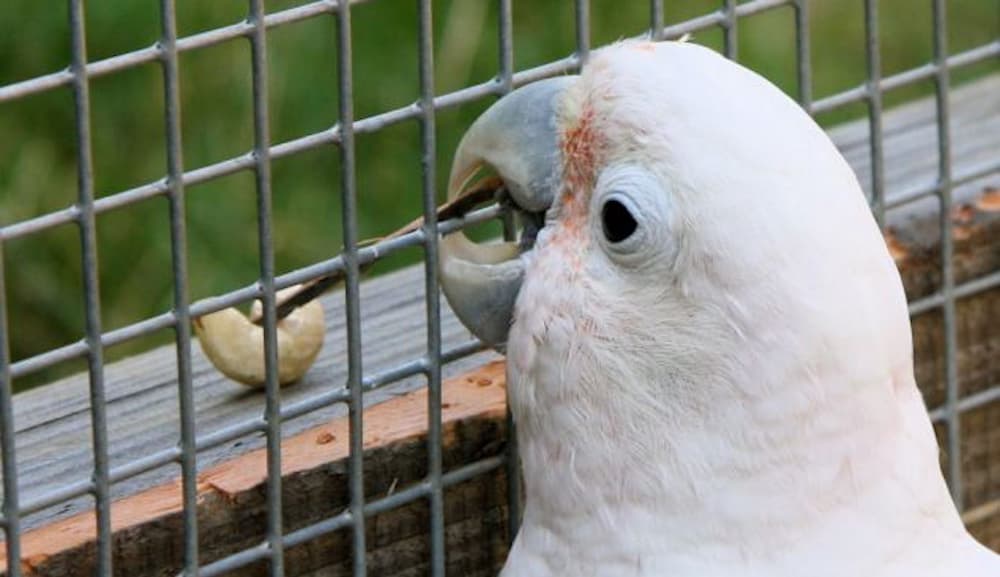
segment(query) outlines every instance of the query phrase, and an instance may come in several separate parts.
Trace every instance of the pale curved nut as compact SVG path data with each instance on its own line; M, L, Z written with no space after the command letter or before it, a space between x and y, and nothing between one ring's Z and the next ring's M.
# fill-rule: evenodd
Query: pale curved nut
M231 379L251 387L261 387L265 382L265 370L263 328L252 323L247 316L234 307L194 319L193 324L203 351L214 367ZM278 380L281 385L288 384L301 378L314 362L322 346L325 333L325 326L322 306L316 299L294 310L277 324L278 357ZM295 289L291 287L278 293L278 298ZM260 302L254 302L252 314L260 309Z

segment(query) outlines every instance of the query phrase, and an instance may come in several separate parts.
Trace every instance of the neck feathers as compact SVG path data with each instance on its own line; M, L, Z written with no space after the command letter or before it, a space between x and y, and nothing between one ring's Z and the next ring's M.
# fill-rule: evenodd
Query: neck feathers
M545 532L546 556L565 555L594 563L627 563L627 559L661 559L665 562L746 565L748 555L787 553L799 548L821 551L824 539L835 537L846 551L855 550L850 563L874 563L870 539L882 539L889 546L922 525L947 535L965 534L938 469L936 443L921 399L907 367L883 381L826 386L806 369L797 373L802 381L758 397L730 387L730 395L712 395L713 405L678 402L669 391L682 387L712 387L707 383L683 383L663 374L660 381L635 381L649 376L617 370L603 371L625 380L590 384L582 359L557 371L511 375L511 397L518 423L526 491L525 532ZM555 383L537 381L555 374L571 379ZM594 533L602 535L600 546L593 544ZM754 563L770 564L776 559L755 559Z

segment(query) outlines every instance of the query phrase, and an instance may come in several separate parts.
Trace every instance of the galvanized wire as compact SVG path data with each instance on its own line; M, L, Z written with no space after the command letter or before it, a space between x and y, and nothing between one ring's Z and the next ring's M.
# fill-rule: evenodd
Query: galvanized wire
M723 9L722 7L723 21L722 26L724 37L723 48L723 52L728 59L736 60L738 53L737 22L736 10L737 4L737 0L723 0Z
M443 449L442 426L442 382L440 358L441 352L441 314L438 272L439 259L436 182L436 139L434 101L433 33L431 0L419 0L418 59L420 98L421 162L423 211L425 295L427 333L427 358L431 360L426 369L428 396L428 433L427 438L428 472L427 478L430 515L430 574L434 577L445 577L445 532L442 453Z
M877 88L881 78L881 63L877 0L865 0L864 7L865 16L866 62L868 77L867 87L872 197L869 202L879 226L884 226L885 212L884 168L882 113L882 92Z
M272 204L267 51L263 0L250 0L250 13L248 22L252 27L250 36L254 129L254 163L257 203L259 260L265 369L265 400L264 417L266 437L267 475L267 528L266 541L268 548L269 574L273 577L282 577L284 573L284 551L280 544L283 533L281 455L281 416L278 374L278 357L274 246L272 231Z
M498 0L498 73L494 79L437 96L434 89L432 0L419 0L417 62L421 93L414 103L365 118L354 120L351 21L351 5L360 1L322 0L265 15L263 0L250 0L248 20L177 39L174 0L160 0L161 36L155 45L90 63L87 59L83 0L70 2L72 65L65 70L0 87L0 104L67 86L72 88L75 104L79 194L77 204L0 227L0 429L4 498L2 507L9 576L20 574L21 517L91 492L95 496L98 574L112 574L109 486L179 460L182 469L184 574L210 576L266 560L271 576L284 574L284 549L341 529L352 531L353 575L366 574L365 517L425 499L429 506L429 574L443 576L446 568L444 494L447 487L504 466L508 481L510 538L516 533L520 515L520 481L514 424L508 413L509 442L505 453L447 472L443 470L441 386L442 365L483 349L476 341L443 351L441 337L441 310L437 272L439 235L503 215L498 207L483 209L457 220L436 221L436 111L504 94L529 82L578 70L592 52L590 1L574 0L575 50L570 56L518 72L514 70L512 0ZM820 99L813 99L808 0L722 0L717 11L667 26L664 0L650 0L648 37L669 40L700 30L721 29L725 54L734 59L738 52L738 23L753 15L786 7L794 12L798 101L813 116L859 102L867 105L871 149L873 209L881 224L885 211L937 194L941 210L942 290L910 304L911 315L941 308L944 319L947 397L944 405L931 411L931 418L948 424L948 474L956 504L962 508L960 414L1000 400L1000 387L962 398L958 385L955 301L1000 286L1000 271L955 285L950 212L954 187L1000 170L1000 159L957 170L951 165L948 96L951 70L1000 57L1000 40L949 55L944 0L933 0L934 56L930 63L889 76L882 76L876 0L865 0L866 81L861 85ZM94 461L92 476L22 501L18 495L11 388L12 380L81 356L88 360ZM83 340L14 362L10 358L2 254L4 241L29 236L69 222L79 226L82 251L86 332ZM167 160L164 178L95 199L90 138L89 80L157 61L163 69ZM167 328L175 330L181 431L179 445L111 468L109 464L103 358L103 349ZM169 202L174 300L172 310L108 332L101 330L95 217L161 195ZM261 416L196 435L191 377L191 318L255 298L263 300L266 369L265 408ZM183 163L178 55L236 38L247 38L251 48L254 132L254 149L232 158L185 172ZM184 205L187 187L252 169L258 198L259 281L216 298L189 303ZM336 271L346 272L347 388L331 389L283 407L278 396L275 291ZM275 273L271 224L271 160L331 145L339 147L344 249L338 256L280 276ZM267 30L323 16L336 20L339 119L335 126L282 143L271 144L268 117ZM250 548L199 567L197 511L197 453L254 432L267 435L267 539ZM349 507L337 515L285 534L282 524L281 422L338 403L347 404L349 425ZM421 127L421 193L424 222L419 230L365 247L358 247L355 137L413 120ZM427 353L379 373L365 375L362 366L359 268L402 249L423 247ZM367 501L364 494L363 439L363 400L366 392L421 373L428 386L428 474L424 479L385 498ZM884 94L928 79L935 83L939 160L937 178L885 199L882 103Z
M933 0L934 59L937 69L934 77L937 126L938 154L938 185L941 250L942 284L940 292L943 298L943 324L945 347L946 410L947 416L948 478L953 499L957 508L963 511L964 505L960 427L958 369L957 321L953 259L954 251L951 211L952 203L952 181L949 91L949 70L946 64L948 56L947 39L948 33L944 0Z
M650 31L649 35L651 40L656 41L663 40L663 30L665 23L665 17L664 4L663 0L651 0L650 5Z
M505 420L508 442L505 448L505 474L507 481L507 516L508 542L512 543L518 530L521 517L520 459L516 440L517 430L509 405L506 410ZM505 94L514 89L513 21L511 0L499 0L498 6L499 12L498 40L499 44L499 71L500 95ZM505 235L510 233L509 227L505 227Z
M353 554L353 575L366 576L366 546L364 512L365 499L363 477L363 403L359 276L354 131L351 7L348 2L340 2L337 12L337 29L339 125L341 135L340 158L340 175L345 274L345 308L347 331L349 410L349 487L350 501L348 513L351 522Z
M21 577L20 550L21 539L19 498L12 388L12 380L10 372L10 348L8 340L9 329L7 317L6 292L4 278L4 247L0 242L0 461L2 461L3 483L3 493L2 512L7 564L6 575L10 577Z
M575 20L576 42L576 54L581 64L586 63L589 57L590 49L590 7L589 0L575 0Z
M84 72L87 61L85 23L83 0L71 0L70 5L70 21L72 48L72 84L74 98L78 172L78 205L77 221L80 234L84 296L86 358L88 363L92 439L94 466L92 476L96 527L98 538L95 555L96 567L99 575L112 575L111 522L107 418L101 331L100 294L98 274L96 221L94 207L94 186L91 141L89 82Z
M798 90L798 100L803 109L810 110L812 105L811 49L810 44L809 21L809 0L796 0L794 4L794 13L796 33L796 66Z
M163 47L158 43L152 46L86 64L83 69L88 78L95 78L156 61L162 57ZM255 27L248 19L235 24L214 29L178 39L176 47L179 53L210 47L238 38L253 35ZM0 103L22 98L72 84L74 77L73 71L65 70L0 87ZM340 2L328 0L319 0L314 2L266 15L264 19L265 27L269 29L301 21L334 12ZM350 0L352 4L359 4L372 0Z
M74 206L33 218L0 227L0 240L12 240L72 222L77 218L78 208ZM135 188L105 196L95 201L94 208L98 215L167 193L165 181L159 180ZM184 173L183 184L187 186L203 183L252 168L254 164L252 152ZM270 154L273 160L332 144L340 144L341 138L339 125L326 130L294 139L271 147ZM435 97L435 109L440 110L475 101L502 92L502 85L495 79ZM367 134L419 117L419 106L413 104L356 121L353 126L355 134ZM513 74L513 85L517 87L531 82L577 70L581 64L578 56L574 55ZM866 84L815 101L807 110L814 115L827 112L867 99L868 89ZM933 78L940 67L931 63L882 79L878 88L884 93ZM1000 57L1000 40L950 56L945 65L950 69L962 68ZM665 38L676 39L689 33L717 26L723 19L717 12L709 16L666 27L662 32ZM737 5L736 14L741 15L741 8L755 6L754 2Z
M195 577L198 571L197 464L195 406L192 377L191 329L188 287L187 244L185 200L185 190L183 184L183 169L180 92L177 49L176 12L174 0L160 0L162 63L164 81L165 127L167 146L167 179L171 243L176 350L180 425L179 457L182 471L182 487L183 547L184 553L183 570L186 577Z

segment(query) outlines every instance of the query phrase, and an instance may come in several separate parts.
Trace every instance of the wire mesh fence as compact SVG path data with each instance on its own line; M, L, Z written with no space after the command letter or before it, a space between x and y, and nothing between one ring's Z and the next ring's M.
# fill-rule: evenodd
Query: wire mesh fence
M419 98L410 105L355 119L353 88L351 11L356 2L321 0L266 14L263 0L251 0L245 21L178 38L174 0L160 0L161 35L155 45L97 60L88 59L87 21L83 0L70 0L71 64L67 69L0 87L0 104L26 99L65 87L71 88L75 109L78 197L74 205L0 226L0 245L65 225L75 225L79 235L86 328L83 340L14 361L10 356L11 328L8 311L18 303L7 301L3 277L18 273L0 266L0 436L3 476L3 518L8 576L21 575L21 518L85 494L93 497L97 537L96 564L98 575L112 575L111 486L168 463L179 463L182 471L184 575L211 576L266 560L271 575L284 575L284 550L334 531L347 530L352 534L354 575L366 575L365 517L420 499L429 503L430 574L445 574L444 488L503 466L516 472L516 447L511 446L506 459L492 457L445 472L442 465L441 384L443 363L482 350L478 342L447 349L442 345L437 270L439 235L502 216L499 206L440 223L436 217L436 112L474 101L492 99L533 80L578 71L591 53L590 8L586 0L575 1L576 49L572 54L527 70L515 71L511 0L496 1L499 62L495 78L441 95L435 90L432 1L419 0L417 53ZM945 0L933 0L933 59L924 65L891 75L881 74L878 1L863 1L867 81L856 87L817 99L813 97L808 0L724 0L715 12L667 26L665 1L651 1L647 30L622 31L622 35L647 34L655 39L672 39L707 30L722 30L724 54L737 59L739 23L760 13L786 9L793 14L798 102L813 116L859 104L866 106L870 140L871 206L880 223L888 211L936 195L940 206L941 289L911 304L912 315L940 309L944 330L946 400L931 416L947 426L947 473L958 508L962 509L961 414L1000 398L998 386L963 398L959 391L955 304L962 298L1000 286L1000 271L959 285L953 271L952 192L957 186L1000 171L1000 154L987 164L956 171L952 163L949 100L952 71L1000 58L1000 38L957 53L949 52ZM93 470L77 482L25 499L19 498L12 382L69 360L86 359L90 386ZM116 467L109 464L104 365L105 349L166 329L175 334L180 439L177 446ZM163 77L167 171L162 179L100 197L94 191L90 85L94 80L147 64L158 65ZM192 318L254 299L262 300L267 382L262 416L224 429L196 432L192 380ZM98 216L160 196L168 200L173 301L171 310L109 331L102 324L96 229ZM243 37L251 47L253 148L245 153L194 169L186 168L182 155L179 55ZM344 272L348 379L343 389L328 391L292 405L282 405L277 380L275 291L337 271ZM190 302L185 200L186 188L240 172L252 172L256 192L259 281L211 299ZM199 452L251 432L265 433L268 458L266 539L256 546L199 567L197 480ZM272 225L272 161L322 147L335 147L339 155L343 250L332 258L281 275L276 271ZM331 128L282 142L273 142L269 124L268 33L312 19L331 18L336 22L338 121ZM349 508L338 515L286 534L283 527L281 459L282 421L337 403L348 405L350 428ZM360 267L413 246L423 251L427 351L419 358L403 359L390 371L371 375L362 365ZM366 500L363 482L363 398L366 392L412 375L423 375L429 392L427 477L423 481L376 500ZM420 126L422 226L411 233L369 245L359 240L355 139L407 121ZM887 199L882 124L884 94L928 80L935 86L938 157L937 177ZM511 533L516 531L518 491L510 490Z

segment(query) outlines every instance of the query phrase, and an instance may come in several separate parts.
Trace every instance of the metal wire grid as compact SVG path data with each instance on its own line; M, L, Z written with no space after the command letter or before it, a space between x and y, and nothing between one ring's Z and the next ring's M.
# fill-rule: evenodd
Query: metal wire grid
M512 479L517 473L516 445L503 457L488 458L445 473L441 461L441 365L482 349L477 342L442 351L437 271L438 235L501 216L496 206L438 224L435 211L435 111L502 94L534 80L578 70L590 53L590 17L588 0L575 0L576 51L568 57L514 73L511 0L498 0L499 74L492 80L439 96L434 95L431 0L419 0L419 100L410 105L356 121L353 115L350 6L364 1L321 0L266 15L262 0L250 0L249 17L243 22L178 39L173 0L160 0L162 38L153 46L90 63L87 59L83 0L71 0L72 62L69 69L0 87L0 104L69 85L75 99L79 197L77 205L0 227L0 442L3 476L2 524L7 552L7 575L20 576L20 517L89 493L96 502L98 574L111 575L110 485L175 461L182 465L184 575L214 576L266 559L272 576L283 575L283 549L347 527L352 531L354 575L365 575L365 517L425 498L430 504L430 573L440 577L445 569L443 489L505 465ZM954 187L1000 170L1000 158L956 173L951 165L948 109L949 71L1000 56L1000 39L957 54L948 54L945 0L933 0L934 59L928 64L890 76L881 75L877 0L865 0L867 83L818 100L812 98L807 0L723 0L719 11L666 27L663 0L650 1L650 37L668 39L720 26L727 57L737 57L737 23L741 18L784 7L794 9L797 56L798 100L813 115L861 102L867 104L871 146L872 209L881 223L887 210L935 194L941 205L942 288L938 293L910 304L911 315L941 307L945 329L947 401L930 416L948 425L949 478L956 503L962 508L959 414L1000 398L1000 386L962 399L959 395L956 357L955 300L1000 286L1000 271L957 286L952 272L951 195ZM93 433L94 468L91 479L67 485L23 503L18 500L11 380L81 356L88 360ZM35 234L66 223L78 224L82 246L86 331L84 340L15 362L10 359L2 254L3 241ZM157 60L164 74L167 171L166 178L95 200L91 166L89 81ZM115 468L109 468L103 376L103 349L166 328L176 331L181 444ZM98 215L158 196L169 199L174 303L173 310L112 331L101 331L95 224ZM196 436L191 375L191 318L255 298L262 299L267 380L264 417ZM254 149L245 154L193 170L182 169L178 54L242 37L249 39L252 50ZM253 169L257 194L260 278L257 283L212 299L189 303L184 212L185 187ZM349 372L346 389L330 390L299 402L281 406L276 379L275 291L337 270L346 272L346 304ZM267 30L324 15L335 18L338 50L339 122L330 129L273 145L269 137L266 53ZM196 493L197 452L259 430L266 434L268 455L268 518L265 542L199 568ZM327 145L339 147L344 250L339 256L277 277L271 239L271 160ZM350 507L341 514L286 534L281 526L280 422L335 403L348 403L350 428ZM365 247L358 247L354 137L415 118L421 126L423 226L414 232ZM396 251L422 245L425 255L427 354L381 373L365 375L361 365L359 267ZM363 393L415 374L424 374L429 391L428 476L424 481L377 500L364 501L362 459ZM888 203L885 196L881 121L883 93L929 79L935 83L939 153L938 179L905 191ZM520 506L515 483L509 492L511 536L515 533Z

